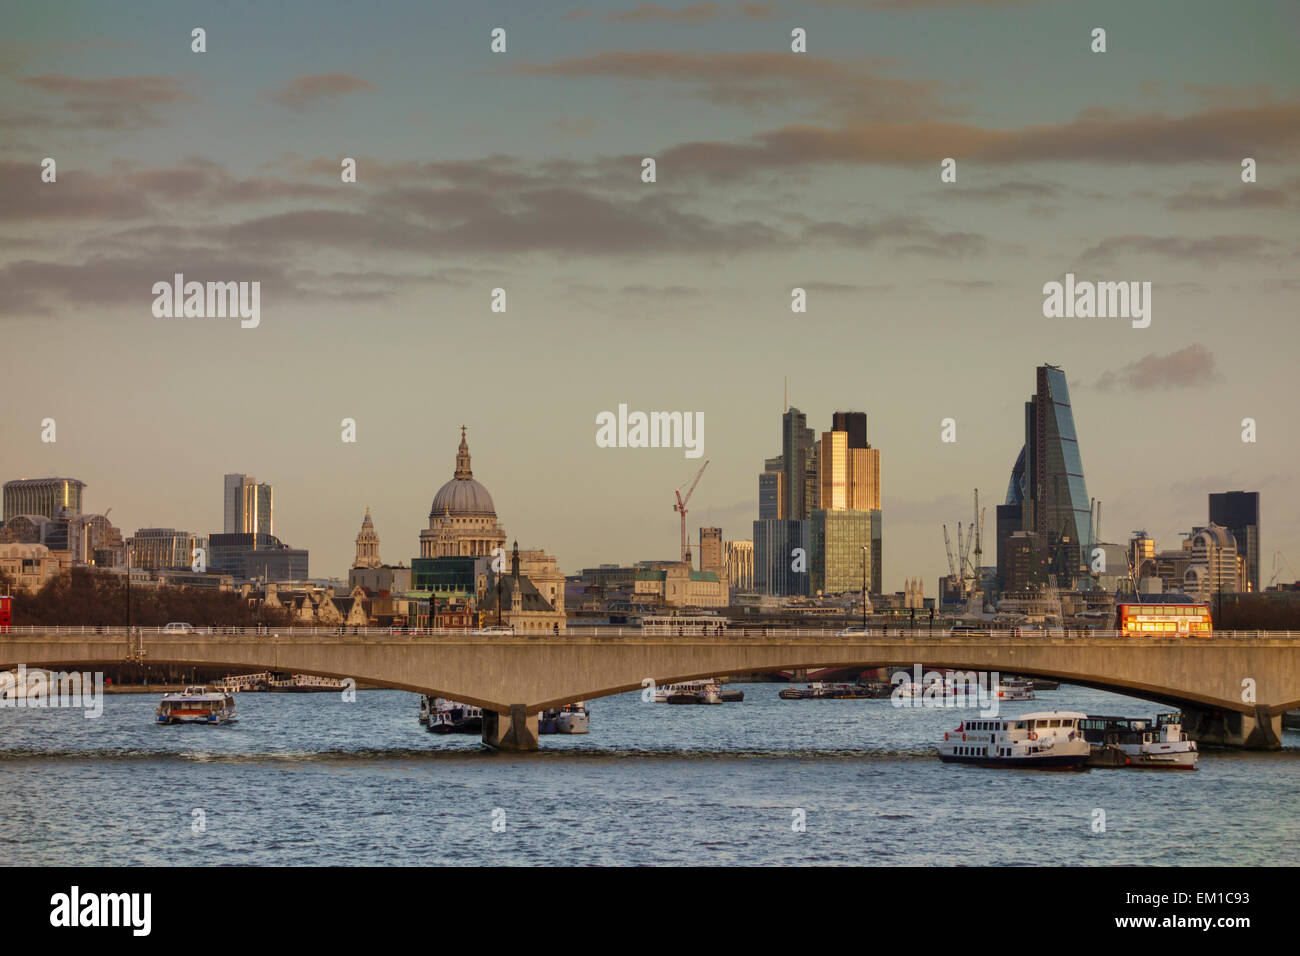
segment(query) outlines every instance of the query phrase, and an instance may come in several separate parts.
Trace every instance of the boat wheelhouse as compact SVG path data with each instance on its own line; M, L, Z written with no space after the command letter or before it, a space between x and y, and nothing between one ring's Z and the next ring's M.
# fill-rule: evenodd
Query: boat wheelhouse
M1107 767L1125 767L1141 769L1176 769L1195 770L1199 759L1198 745L1183 733L1181 713L1159 714L1156 719L1089 716L1081 724L1084 736L1093 749L1089 765Z
M209 691L206 686L187 686L183 692L164 695L156 709L156 722L160 724L187 723L197 723L218 725L236 720L234 697L228 692Z
M654 698L656 703L688 704L722 704L720 686L715 679L704 679L687 681L656 687Z
M939 746L939 758L946 763L967 763L987 766L1044 769L1082 769L1090 754L1090 744L1084 739L1080 724L1088 716L1080 712L1062 711L1045 711L1025 714L1017 717L987 718L978 717L962 722L956 730L947 732Z
M561 708L555 718L556 727L555 732L559 734L585 734L589 732L590 714L584 700L568 704Z
M482 732L482 711L480 707L461 703L443 698L434 698L427 725L428 731L441 734L458 733L472 734Z

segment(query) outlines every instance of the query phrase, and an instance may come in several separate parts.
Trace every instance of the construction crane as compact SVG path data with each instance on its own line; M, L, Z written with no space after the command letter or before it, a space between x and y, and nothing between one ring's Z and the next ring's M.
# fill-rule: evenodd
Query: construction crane
M1273 572L1267 586L1270 588L1277 582L1278 578L1282 571L1283 567L1290 568L1289 563L1282 551L1278 550L1274 552L1273 561ZM1294 568L1292 572L1294 575Z
M950 573L949 577L955 583L958 579L958 574L950 537L946 524L943 527L947 559Z
M687 539L687 505L704 471L710 460L706 460L695 476L685 497L681 496L680 489L675 490L676 500L673 509L681 514L681 560L683 564L690 565L692 559L689 551Z

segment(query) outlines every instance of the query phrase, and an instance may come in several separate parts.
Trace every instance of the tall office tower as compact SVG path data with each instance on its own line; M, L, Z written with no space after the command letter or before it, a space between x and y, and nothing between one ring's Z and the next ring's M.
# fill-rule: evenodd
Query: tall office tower
M273 521L274 516L273 497L273 486L268 483L258 483L255 487L254 527L252 532L272 535L274 534Z
M226 474L224 478L224 533L260 534L273 535L274 506L273 501L273 486L268 483L259 483L251 476L240 474Z
M809 521L768 519L754 522L754 590L773 596L809 595L810 568L805 564L809 546ZM799 562L795 554L795 549L802 549L805 562Z
M82 501L85 483L77 479L63 478L44 478L40 479L20 479L6 482L3 487L3 523L20 515L43 516L52 520L58 518L61 510L65 509L72 514L82 514Z
M717 527L701 527L699 531L700 571L712 571L718 574L720 579L724 577L726 568L722 538L722 529Z
M807 428L806 433L807 442L805 457L804 484L805 483L803 519L809 519L813 510L820 507L821 490L820 485L820 440L816 438L815 431Z
M813 593L820 591L826 595L861 592L864 581L869 589L874 578L872 560L874 554L873 511L815 509L809 522L810 553L812 574L811 587Z
M785 509L783 459L779 456L766 461L766 470L759 475L759 518L764 520L769 519L781 519L786 517Z
M847 508L859 510L879 510L881 506L880 450L875 448L855 448L851 446L847 449Z
M807 459L811 451L810 431L806 426L806 415L792 406L782 417L782 453L784 508L784 517L789 520L799 520L807 517L806 473L807 469Z
M1012 553L1010 547L1010 537L1022 530L1022 505L1017 501L996 506L996 556L998 589L1005 592L1011 591L1011 565Z
M824 510L845 510L848 506L848 432L836 430L823 433L819 442L820 460L819 474L821 485L819 500L820 508Z
M1264 587L1260 575L1260 549L1259 492L1232 491L1223 493L1210 493L1209 498L1209 520L1211 524L1223 526L1231 532L1246 568L1246 586L1249 591L1258 592Z
M227 534L254 533L255 512L255 481L252 477L241 474L225 474L224 479L224 518L223 531Z
M846 432L848 436L848 448L853 449L870 448L867 439L867 413L838 411L833 413L832 422L832 430Z
M882 511L878 508L871 511L871 545L872 549L871 572L871 593L879 595L883 593L883 546Z
M1043 567L1046 574L1055 574L1061 587L1071 587L1084 570L1092 550L1091 503L1088 496L1065 376L1060 368L1046 364L1037 368L1037 390L1025 407L1025 444L1013 470L1007 504L1022 504L1022 530L1036 536L1041 555L1034 565Z

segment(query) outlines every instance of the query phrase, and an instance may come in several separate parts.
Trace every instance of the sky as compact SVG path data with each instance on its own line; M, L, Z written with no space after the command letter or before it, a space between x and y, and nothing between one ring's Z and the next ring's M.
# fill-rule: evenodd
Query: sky
M1210 491L1260 491L1264 579L1278 550L1300 568L1295 402L1300 182L1300 7L1292 2L1058 2L1054 0L818 0L568 3L5 3L0 60L0 478L70 476L87 482L85 507L122 527L222 531L222 474L242 471L276 486L276 535L311 552L312 576L345 576L365 508L370 507L385 562L411 561L435 491L451 477L462 424L467 426L475 476L490 490L509 539L556 554L562 570L675 556L680 532L673 497L709 461L690 504L689 526L720 525L727 539L750 538L763 459L780 453L784 391L820 434L836 410L864 410L881 456L885 590L921 576L930 595L946 566L941 523L968 522L978 486L989 539L1023 435L1023 406L1043 362L1066 370L1089 494L1102 501L1101 539L1119 542L1141 527L1168 548L1207 519ZM1045 318L1043 286L1069 273L1081 280L1151 282L1151 320ZM596 416L619 407L703 414L703 458L672 448L598 448ZM178 272L189 280L260 282L260 320L155 317L153 286ZM807 291L807 313L791 312L792 289ZM343 157L356 159L356 183L341 181ZM956 159L956 182L941 182L940 162ZM656 182L641 181L644 158L656 159ZM807 52L791 51L794 29L806 30ZM956 420L956 442L941 441L943 419ZM505 29L506 52L491 51L493 29ZM341 440L343 419L356 420L356 442ZM1256 182L1241 181L1245 157L1256 161ZM194 28L206 30L206 52L192 51ZM1106 52L1091 51L1096 27L1106 30ZM56 160L56 181L41 181L45 158ZM491 311L495 288L506 290L506 311Z

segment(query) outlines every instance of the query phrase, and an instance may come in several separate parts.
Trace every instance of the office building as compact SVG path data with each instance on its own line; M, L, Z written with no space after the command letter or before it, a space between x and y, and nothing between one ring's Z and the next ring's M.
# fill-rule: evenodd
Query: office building
M175 569L191 569L198 550L207 551L207 537L170 528L141 528L127 541L131 567L155 571Z
M725 546L726 560L726 579L731 589L742 590L754 590L754 548L752 540L728 541Z
M769 519L754 521L754 590L777 597L809 594L811 576L808 557L809 547L809 522L784 519Z
M224 478L224 514L223 529L225 534L259 534L274 535L274 515L273 486L268 483L259 483L251 476L240 474L226 474Z
M874 579L872 564L875 549L872 525L873 511L815 509L810 521L811 591L827 595L862 592L865 583L869 590Z
M7 523L10 519L22 515L43 516L50 519L57 518L62 510L79 515L82 511L82 502L85 483L77 479L65 478L41 478L37 479L20 479L6 482L3 487L3 521Z
M1021 509L1021 531L1032 536L1041 552L1029 565L1055 577L1061 587L1072 587L1085 572L1092 548L1091 501L1088 497L1068 388L1062 369L1046 364L1036 369L1036 392L1025 405L1024 444L1014 466L1005 505ZM1006 526L999 525L999 548L1007 545ZM999 567L1007 567L1007 562L999 557ZM1013 513L999 511L1008 520Z
M1233 491L1222 493L1210 493L1209 498L1209 523L1222 526L1230 532L1245 563L1245 589L1255 593L1263 590L1260 567L1260 505L1258 492Z
M870 447L867 440L867 416L864 412L838 411L832 415L832 430L847 433L847 447L851 449L857 448L861 449Z
M231 575L238 579L261 578L270 581L305 581L308 577L308 551L301 549L292 549L270 534L242 533L213 534L208 537L208 570L213 573Z

